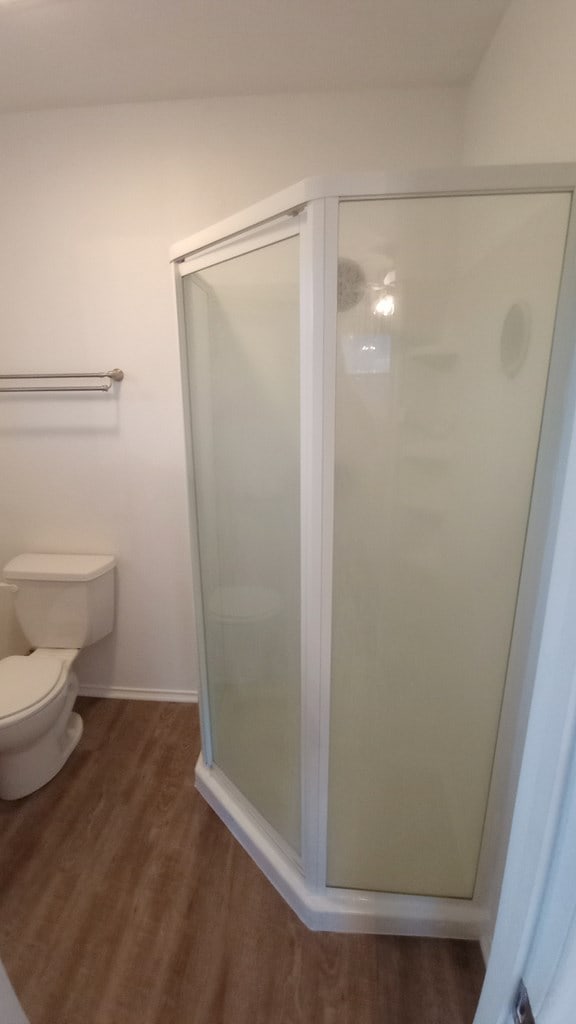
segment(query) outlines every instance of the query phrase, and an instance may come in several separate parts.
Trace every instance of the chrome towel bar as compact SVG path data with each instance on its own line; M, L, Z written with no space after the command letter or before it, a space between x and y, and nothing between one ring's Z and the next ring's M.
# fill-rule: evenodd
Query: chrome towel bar
M73 383L61 385L52 384L42 385L28 384L0 385L0 392L82 392L93 391L108 392L111 388L114 382L119 382L123 380L124 374L122 370L116 368L110 371L98 373L22 373L0 374L0 381L53 381L97 379L104 383L83 385Z

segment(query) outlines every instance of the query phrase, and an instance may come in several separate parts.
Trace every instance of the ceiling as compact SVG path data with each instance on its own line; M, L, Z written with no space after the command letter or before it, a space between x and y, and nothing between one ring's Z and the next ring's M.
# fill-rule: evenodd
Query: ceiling
M412 87L461 83L472 77L509 0L0 0L0 111L209 96L354 89L391 86Z

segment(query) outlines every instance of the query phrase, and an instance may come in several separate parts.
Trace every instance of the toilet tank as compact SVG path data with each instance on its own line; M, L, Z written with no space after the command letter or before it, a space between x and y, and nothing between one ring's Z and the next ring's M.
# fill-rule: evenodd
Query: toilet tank
M22 630L32 646L36 648L81 648L94 643L112 631L114 620L114 575L115 557L110 555L50 554L29 553L17 556L4 567L4 579L17 587L15 598L15 611Z

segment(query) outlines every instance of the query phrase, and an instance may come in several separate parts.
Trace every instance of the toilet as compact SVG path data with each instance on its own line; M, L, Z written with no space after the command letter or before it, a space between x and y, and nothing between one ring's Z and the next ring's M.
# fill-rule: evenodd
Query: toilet
M114 557L109 555L49 554L19 554L3 568L4 583L0 585L12 589L15 595L15 612L20 625L33 650L28 656L11 656L0 660L0 798L10 800L21 798L42 787L58 773L80 740L83 729L82 719L73 709L79 686L72 666L80 650L100 640L112 631L114 620Z

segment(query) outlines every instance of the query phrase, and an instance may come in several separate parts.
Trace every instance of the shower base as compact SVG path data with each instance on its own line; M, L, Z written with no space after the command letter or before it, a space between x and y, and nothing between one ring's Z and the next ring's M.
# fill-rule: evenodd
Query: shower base
M201 754L197 762L195 776L196 788L299 918L311 930L324 931L470 939L480 940L488 927L488 913L472 900L420 896L342 889L326 886L314 887L305 879L301 862L216 765L208 768Z

